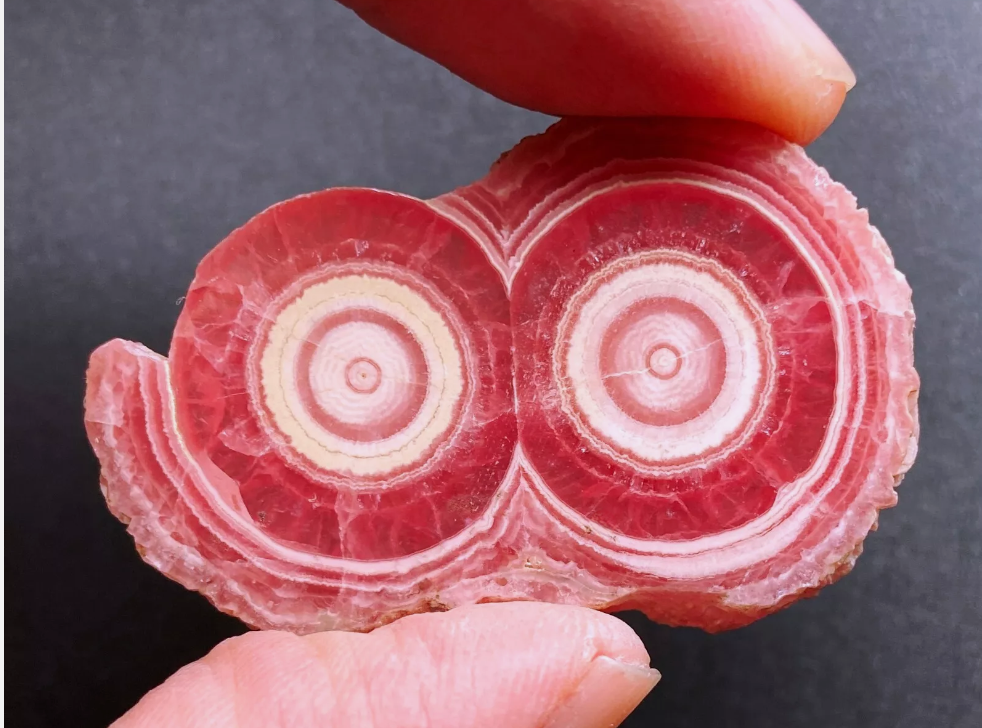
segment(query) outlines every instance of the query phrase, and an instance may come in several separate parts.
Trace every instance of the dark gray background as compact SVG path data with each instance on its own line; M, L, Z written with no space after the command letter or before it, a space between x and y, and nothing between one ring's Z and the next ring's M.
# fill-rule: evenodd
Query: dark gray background
M123 527L106 512L81 422L83 375L89 350L117 335L166 351L178 306L198 259L230 230L269 204L298 193L336 185L366 185L430 197L480 176L499 153L550 121L494 100L426 60L382 37L327 0L174 2L9 0L6 4L6 663L7 717L11 726L104 726L172 672L244 627L142 563ZM836 124L810 151L870 209L916 291L918 364L922 375L922 454L901 489L900 507L885 513L854 573L816 598L742 630L717 636L654 626L633 613L624 617L639 631L664 679L626 725L705 726L982 726L982 459L982 239L982 9L974 1L816 0L804 3L851 60L860 80Z

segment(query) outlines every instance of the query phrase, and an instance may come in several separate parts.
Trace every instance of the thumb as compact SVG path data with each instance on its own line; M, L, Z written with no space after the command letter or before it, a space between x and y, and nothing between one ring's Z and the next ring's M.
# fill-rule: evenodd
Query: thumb
M660 673L648 667L648 657L640 640L625 624L610 616L581 608L532 603L508 603L462 607L446 613L411 616L369 634L330 632L301 637L279 632L257 632L226 640L200 661L188 665L146 696L115 725L119 728L208 725L217 728L298 728L319 726L335 728L386 728L397 726L428 728L500 728L606 728L618 725L656 684Z

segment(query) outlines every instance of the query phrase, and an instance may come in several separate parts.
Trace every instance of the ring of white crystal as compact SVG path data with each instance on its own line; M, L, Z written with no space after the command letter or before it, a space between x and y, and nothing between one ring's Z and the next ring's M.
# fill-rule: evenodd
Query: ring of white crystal
M285 455L313 475L326 474L368 479L383 478L404 472L424 462L447 437L457 421L468 387L464 334L449 304L426 282L380 265L358 273L349 268L296 287L283 297L289 300L274 314L257 357L259 415L272 438L283 446Z
M587 442L617 461L649 473L667 473L710 463L739 447L762 413L773 380L774 360L766 319L754 297L735 275L713 260L683 251L647 251L620 258L592 275L570 299L558 328L553 363L562 408Z

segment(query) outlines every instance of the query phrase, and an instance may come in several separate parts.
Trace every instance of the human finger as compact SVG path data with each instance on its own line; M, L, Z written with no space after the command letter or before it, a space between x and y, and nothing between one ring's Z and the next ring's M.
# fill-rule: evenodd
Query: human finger
M639 116L671 115L733 118L756 122L800 143L809 143L831 123L856 80L851 68L826 35L793 0L468 0L341 0L366 21L389 36L431 58L472 83L511 103L556 115Z
M368 634L328 632L301 637L281 632L255 632L224 641L203 659L180 670L117 722L117 728L208 726L212 728L389 728L396 726L427 728L550 728L605 728L618 725L658 681L658 673L648 667L648 656L639 638L623 623L613 617L587 609L536 603L507 603L463 607L444 613L410 616Z

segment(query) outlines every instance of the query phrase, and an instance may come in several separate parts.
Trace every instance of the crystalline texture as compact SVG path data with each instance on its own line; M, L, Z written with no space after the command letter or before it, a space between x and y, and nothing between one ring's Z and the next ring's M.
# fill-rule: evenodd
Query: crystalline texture
M132 342L111 341L92 354L85 418L110 508L128 525L146 560L252 625L296 630L367 629L405 614L488 600L535 599L610 609L638 608L657 621L716 630L743 625L813 592L847 572L916 452L917 422L910 291L881 237L849 194L794 146L754 127L733 122L675 121L564 121L505 155L483 181L428 202L374 190L334 189L278 204L233 233L200 263L166 359Z

